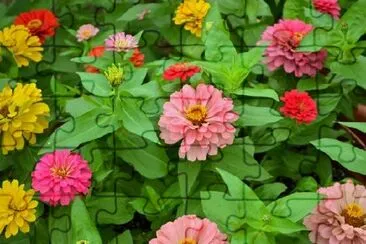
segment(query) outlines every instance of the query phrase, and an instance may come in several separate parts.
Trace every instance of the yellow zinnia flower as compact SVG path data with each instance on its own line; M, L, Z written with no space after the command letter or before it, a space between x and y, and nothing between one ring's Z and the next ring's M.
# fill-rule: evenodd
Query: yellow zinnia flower
M32 36L28 29L22 25L12 25L11 27L7 27L0 31L0 42L1 46L4 46L11 51L18 66L18 67L25 66L29 66L29 60L34 60L32 61L38 62L42 60L42 56L41 52L43 51L40 40L37 36Z
M19 185L18 180L14 180L11 182L7 180L2 182L2 188L0 188L0 235L6 226L5 237L8 238L13 235L14 237L18 232L19 230L24 233L28 233L30 229L28 223L36 221L36 209L38 202L32 199L34 194L33 190L24 191L24 184Z
M14 90L7 86L6 85L0 93L0 135L2 135L2 150L3 154L7 154L8 152L16 149L19 150L24 147L24 139L28 140L30 144L36 144L36 134L42 133L48 126L48 122L46 118L49 114L49 108L47 104L41 102L42 98L41 90L36 88L34 83L24 85L18 82Z
M205 2L205 0L184 0L184 2L180 4L176 11L176 15L173 19L175 24L179 25L184 24L184 28L189 31L193 34L199 37L201 36L202 24L203 20L207 13L210 7L209 3Z

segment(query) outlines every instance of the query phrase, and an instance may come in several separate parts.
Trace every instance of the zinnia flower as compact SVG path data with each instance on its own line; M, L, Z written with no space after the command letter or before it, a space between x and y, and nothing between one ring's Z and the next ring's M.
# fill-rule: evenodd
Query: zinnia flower
M54 206L59 204L64 205L69 205L71 201L75 198L77 194L87 194L89 186L90 186L92 173L87 162L78 154L72 153L68 150L58 150L52 153L45 154L36 165L35 169L32 173L32 186L36 191L40 192L40 198L42 201Z
M88 40L96 35L99 31L100 30L93 25L91 24L88 24L80 26L78 30L76 35L78 42L80 42Z
M20 185L17 180L9 181L7 180L2 182L2 188L0 188L0 234L2 233L5 227L5 237L8 238L17 235L19 230L24 233L26 233L30 231L29 223L36 221L36 209L38 202L32 199L34 194L33 190L24 191L24 184Z
M35 83L27 84L16 83L17 84L14 90L7 86L6 85L0 93L0 133L2 136L2 153L7 155L8 151L23 149L26 139L31 144L36 144L36 134L42 133L48 126L48 122L46 118L49 116L49 109L48 105L42 102L42 97L41 90L36 88Z
M202 36L201 35L202 25L204 17L206 16L208 11L211 5L204 0L184 0L184 2L180 4L176 11L176 15L173 19L175 24L178 25L184 24L184 29L188 30L189 31L198 37Z
M133 49L138 47L138 43L134 36L133 36L129 34L125 34L124 32L120 32L114 35L110 35L105 41L105 44L106 50L120 52L125 52Z
M149 241L149 244L190 244L199 244L203 243L212 244L228 244L227 237L226 235L221 233L216 224L207 219L201 219L193 215L186 215L176 219L174 222L169 222L163 225L156 233L157 238L155 238Z
M325 199L321 201L317 207L312 212L309 216L304 219L304 225L310 230L309 237L312 243L326 244L327 243L335 244L366 243L366 188L362 185L354 185L350 179L346 184L335 183L332 187L320 188L318 192L325 195Z
M95 46L88 54L88 56L95 57L97 58L103 56L105 50L104 46ZM99 73L99 69L91 65L86 65L85 68L86 72L93 73Z
M299 124L303 123L308 124L315 120L317 117L318 112L317 111L317 106L315 101L311 98L307 92L301 92L295 89L290 91L285 92L284 96L281 97L281 101L284 102L284 106L279 109L285 116L296 120Z
M144 54L137 48L135 48L132 54L132 55L129 60L132 62L135 67L141 67L144 63Z
M111 66L107 68L107 69L104 73L105 76L109 82L112 86L117 86L121 84L123 78L124 72L123 67L122 69L121 64L117 64L119 65L117 66L114 64L111 65Z
M314 6L316 10L322 13L330 14L332 16L336 19L339 19L341 9L338 3L338 0L312 0Z
M262 35L261 43L269 42L268 46L265 51L266 60L265 61L270 71L274 71L280 67L284 68L285 72L290 73L294 73L296 77L301 77L304 75L315 76L317 72L323 68L327 54L326 50L321 50L317 52L301 52L296 50L304 37L314 28L300 20L281 20L278 24L268 27Z
M219 148L224 148L225 146L233 143L234 137L235 129L232 123L238 119L238 115L233 112L233 102L231 99L222 97L222 92L210 85L200 84L195 89L189 85L184 85L180 91L173 93L170 97L170 101L164 104L164 110L159 122L161 132L160 137L168 144L174 144L182 140L179 151L179 157L184 159L187 155L187 159L191 161L200 160L205 160L207 155L216 155Z
M193 75L201 71L200 67L193 65L192 65L185 63L177 63L168 67L164 72L163 76L165 80L174 80L178 78L182 81L186 81L188 77L189 78L193 76Z
M39 37L42 45L47 37L54 36L55 30L59 25L58 20L54 14L50 11L46 9L39 9L37 10L30 10L32 11L22 13L18 15L14 22L15 25L24 25L30 30L31 34Z
M36 62L42 61L42 56L41 52L43 51L40 40L37 36L32 36L28 29L22 25L12 25L11 27L7 27L0 31L0 44L8 49L13 55L18 67L25 66L29 66L29 60Z

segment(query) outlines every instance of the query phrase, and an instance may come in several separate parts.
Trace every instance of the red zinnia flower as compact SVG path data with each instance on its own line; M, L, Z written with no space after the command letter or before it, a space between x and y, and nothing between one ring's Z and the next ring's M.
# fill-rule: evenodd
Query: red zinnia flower
M30 31L32 35L39 36L41 43L44 43L46 37L55 35L55 30L59 25L58 20L54 14L50 11L46 9L39 9L37 10L33 10L19 14L16 18L14 22L15 25L23 25L27 27Z
M316 119L318 113L317 108L316 102L311 98L307 92L302 92L295 89L284 93L286 94L280 98L284 102L284 106L279 109L285 116L295 120L299 123L309 124Z
M105 47L103 46L95 46L88 54L88 56L93 57L99 57L103 56L105 49ZM99 69L91 65L86 65L85 68L86 72L93 73L99 73Z
M193 65L192 65L185 63L177 63L168 67L164 72L163 76L165 80L173 80L179 78L180 78L181 81L184 81L191 77L195 74L201 71L200 67Z
M137 48L135 48L132 55L129 60L133 63L135 67L141 67L144 63L144 54Z

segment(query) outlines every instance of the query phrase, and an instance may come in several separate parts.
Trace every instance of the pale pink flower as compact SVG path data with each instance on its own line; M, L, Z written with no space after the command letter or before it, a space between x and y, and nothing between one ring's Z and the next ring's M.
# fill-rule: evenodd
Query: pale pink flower
M100 30L93 25L91 24L86 24L81 26L80 26L78 30L76 35L78 42L80 42L88 40L96 35L99 31Z
M69 205L76 195L81 194L87 194L89 186L90 186L92 173L87 162L78 154L72 153L68 150L59 150L52 153L45 154L37 164L35 169L32 173L32 186L36 191L40 192L40 199L44 202L49 203L52 207L59 204L64 205Z
M332 16L336 19L339 19L341 9L338 3L338 0L312 0L314 6L316 10L322 13L330 14Z
M273 26L268 27L262 35L262 39L258 44L266 43L268 46L265 51L266 60L265 61L270 71L274 71L280 67L284 68L285 72L290 73L294 73L296 77L301 77L304 75L315 76L317 72L323 68L327 54L326 50L321 50L317 52L301 52L296 50L302 40L313 28L311 25L307 24L300 20L281 20Z
M156 233L157 238L155 238L149 241L149 244L215 244L228 244L226 235L221 233L218 228L216 224L207 219L201 219L193 215L186 215L176 219L174 222L169 222L163 225Z
M119 32L114 35L110 35L105 41L105 44L106 50L120 52L126 52L133 49L138 47L138 43L134 36L130 35L131 34L126 34L123 32Z
M320 188L318 192L325 195L325 199L321 201L317 207L313 210L312 214L304 219L304 225L311 231L309 235L310 240L314 243L321 244L359 244L366 243L366 188L361 185L354 185L350 179L347 183L343 184L336 183L332 186L324 188Z
M190 161L201 160L205 160L208 155L217 155L218 148L222 148L233 143L236 128L231 124L238 119L238 115L233 112L233 101L229 98L222 97L222 92L211 85L199 84L195 89L189 85L184 85L180 91L173 93L170 97L170 101L164 104L164 110L159 122L161 132L160 137L168 144L174 144L182 140L179 151L179 158L186 158Z

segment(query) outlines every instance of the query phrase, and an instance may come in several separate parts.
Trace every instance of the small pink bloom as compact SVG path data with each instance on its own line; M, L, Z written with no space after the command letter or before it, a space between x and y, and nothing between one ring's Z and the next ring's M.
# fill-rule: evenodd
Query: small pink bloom
M37 164L35 169L32 173L32 186L36 191L40 192L40 199L44 202L49 203L52 207L59 204L64 205L69 205L76 195L81 194L87 194L89 186L90 186L92 173L87 162L78 154L72 153L68 150L59 150L52 153L45 154Z
M341 9L338 3L338 0L312 0L314 6L316 10L322 13L330 14L332 16L336 19L339 19Z
M294 73L296 77L301 77L304 75L308 75L314 77L319 70L323 69L324 63L327 56L326 50L321 50L317 52L301 52L296 50L302 40L313 28L311 25L307 24L300 20L279 20L281 21L273 26L268 27L262 35L262 39L257 44L266 43L268 46L265 51L266 60L265 61L270 71L274 71L280 67L283 67L286 73Z
M80 42L88 40L96 35L99 31L100 30L91 24L85 24L87 25L82 25L78 30L76 35L78 42Z
M216 224L207 219L201 219L193 215L186 215L176 219L174 222L169 222L163 225L156 233L157 238L155 238L149 241L149 244L203 244L228 244L226 235L221 233L218 228Z
M124 32L120 32L114 35L110 35L105 41L105 44L106 50L120 52L126 52L133 49L138 47L138 43L134 36L133 36L129 34L125 34Z
M223 148L227 145L232 144L235 136L235 127L231 124L238 119L238 115L233 110L233 101L229 98L222 97L222 92L211 85L199 84L195 89L189 85L184 85L180 91L173 93L170 97L170 101L164 104L164 110L159 122L161 132L160 137L168 144L174 144L182 140L179 151L179 158L186 158L190 161L201 160L206 160L207 155L216 155L219 148Z
M304 219L304 225L311 231L309 237L312 243L324 243L339 244L366 243L366 225L365 221L366 217L366 188L361 185L355 185L350 180L343 184L336 183L332 186L324 188L320 188L318 192L325 195L325 199L321 201L317 207L313 210L312 214Z

